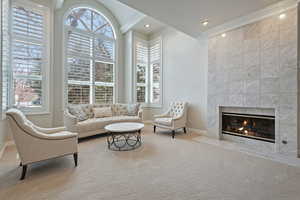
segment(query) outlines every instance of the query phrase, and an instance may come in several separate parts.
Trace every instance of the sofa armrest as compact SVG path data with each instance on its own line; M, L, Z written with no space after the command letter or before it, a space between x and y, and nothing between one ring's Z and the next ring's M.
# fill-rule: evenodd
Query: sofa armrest
M143 109L140 107L138 111L138 116L142 121L143 119Z
M76 127L75 127L78 122L78 120L75 116L71 115L67 110L64 113L64 123L67 130L72 132L76 132Z

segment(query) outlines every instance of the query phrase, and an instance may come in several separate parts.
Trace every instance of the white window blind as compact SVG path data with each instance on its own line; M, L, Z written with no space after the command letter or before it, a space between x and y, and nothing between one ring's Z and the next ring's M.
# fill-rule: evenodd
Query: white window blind
M136 40L135 48L136 62L136 101L140 103L146 103L147 99L147 83L148 85L147 78L148 65L149 57L149 53L148 42L143 40Z
M69 104L78 104L99 103L97 104L113 103L114 99L114 82L115 46L115 40L112 27L106 19L98 13L88 8L75 8L70 13L65 23L66 39L66 47L67 59L66 63L67 77L67 99Z
M46 76L48 59L47 48L48 44L47 31L47 12L43 9L34 4L30 5L23 5L20 3L12 4L12 20L11 29L12 27L11 54L12 73L13 81L12 83L13 87L13 105L24 109L28 108L37 110L46 109L46 92L47 94Z
M136 101L140 103L144 103L147 105L159 105L162 103L161 92L161 76L162 72L161 61L161 37L154 40L148 41L143 40L135 36L135 54L136 76Z
M9 103L9 77L10 51L10 47L9 43L10 39L9 34L9 9L10 5L9 4L9 0L2 0L1 5L1 62L2 62L1 66L2 66L1 70L2 78L1 76L2 100L2 108L3 114L8 107Z
M150 41L150 72L151 78L150 76L151 81L150 86L151 84L150 93L150 103L153 104L157 104L161 103L161 40L160 39L156 40Z

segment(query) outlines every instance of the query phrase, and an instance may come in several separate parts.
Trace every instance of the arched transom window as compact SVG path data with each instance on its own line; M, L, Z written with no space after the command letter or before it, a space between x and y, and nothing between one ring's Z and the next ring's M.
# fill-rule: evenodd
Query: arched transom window
M67 81L67 100L69 104L82 104L95 103L99 104L114 103L115 79L115 34L111 24L103 15L96 11L88 8L79 7L72 10L67 17L65 21L66 45L66 63L67 71L66 75Z

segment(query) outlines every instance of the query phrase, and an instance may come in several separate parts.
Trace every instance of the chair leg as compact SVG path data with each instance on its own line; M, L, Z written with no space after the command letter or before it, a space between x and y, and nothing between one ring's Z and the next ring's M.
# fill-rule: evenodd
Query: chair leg
M73 155L75 166L76 167L77 167L78 161L78 153L74 153Z
M22 166L22 162L20 162L19 166Z
M27 165L22 165L22 174L20 180L24 180L26 175L27 167Z
M175 134L175 130L173 130L172 133L172 137L174 140Z
M156 126L154 124L153 130L154 128L154 134L156 131Z
M183 128L185 135L187 133L186 128L186 127Z

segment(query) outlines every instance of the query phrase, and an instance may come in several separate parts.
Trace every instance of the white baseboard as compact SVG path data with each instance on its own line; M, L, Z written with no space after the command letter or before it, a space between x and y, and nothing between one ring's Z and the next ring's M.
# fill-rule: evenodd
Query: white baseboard
M4 154L6 148L10 146L15 145L14 141L12 140L8 140L10 141L5 142L2 149L0 151L0 160Z

